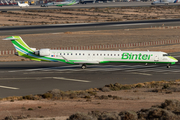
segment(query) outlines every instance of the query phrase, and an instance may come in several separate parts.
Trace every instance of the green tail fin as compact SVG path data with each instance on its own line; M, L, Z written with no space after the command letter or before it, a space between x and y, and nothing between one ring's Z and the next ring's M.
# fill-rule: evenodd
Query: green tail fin
M11 40L11 41L19 55L21 56L21 55L34 52L22 39L20 36L12 36L8 37L2 40Z

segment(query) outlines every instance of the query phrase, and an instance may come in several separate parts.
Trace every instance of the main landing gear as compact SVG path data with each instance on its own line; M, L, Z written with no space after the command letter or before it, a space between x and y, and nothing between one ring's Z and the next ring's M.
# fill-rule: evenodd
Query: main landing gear
M87 69L86 64L82 64L81 68L84 69L86 69L86 67Z
M170 66L171 65L167 64L167 68L170 68Z

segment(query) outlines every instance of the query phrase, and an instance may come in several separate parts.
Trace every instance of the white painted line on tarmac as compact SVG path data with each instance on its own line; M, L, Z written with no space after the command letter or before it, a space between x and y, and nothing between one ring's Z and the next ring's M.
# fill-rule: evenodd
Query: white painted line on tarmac
M53 77L35 77L29 78L31 77L26 77L24 78L0 78L0 81L7 80L29 80L27 79L34 80L48 79Z
M136 25L140 25L153 24L151 23L135 23L133 24L121 24L109 25L107 26L125 26Z
M18 88L6 86L0 86L0 88L13 89L20 89Z
M53 77L53 79L57 79L70 81L81 82L90 82L92 81L80 80L76 79L72 79L61 77Z
M35 71L46 70L50 70L54 69L57 70L55 69L59 70L63 69L64 71L64 68L75 67L80 66L78 65L70 65L68 66L63 66L51 67L43 68L31 69L19 70L7 71L10 72L20 72L31 71Z
M132 72L130 73L137 74L150 76L153 74L141 73L136 72Z

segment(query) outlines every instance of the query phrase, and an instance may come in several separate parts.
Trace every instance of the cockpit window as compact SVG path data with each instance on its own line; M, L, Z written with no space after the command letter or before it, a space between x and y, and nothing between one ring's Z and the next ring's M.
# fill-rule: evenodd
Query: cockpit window
M168 54L163 54L163 56L171 56Z

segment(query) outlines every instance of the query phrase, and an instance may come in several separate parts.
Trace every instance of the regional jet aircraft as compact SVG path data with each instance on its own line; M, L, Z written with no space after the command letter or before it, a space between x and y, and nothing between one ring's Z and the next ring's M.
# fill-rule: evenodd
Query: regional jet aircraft
M2 39L4 40L11 40L14 46L18 53L18 55L32 60L39 61L58 62L62 62L70 64L80 64L82 69L85 69L87 64L93 64L112 63L146 63L144 64L151 63L163 63L167 64L167 68L169 68L170 64L174 64L179 61L178 60L164 52L152 51L117 51L89 50L57 50L43 49L37 50L33 48L31 48L24 42L20 36L13 36Z
M153 4L151 5L159 4L163 4L168 5L170 3L178 3L180 1L176 0L156 0L150 4Z
M40 6L42 7L55 6L60 6L60 7L64 6L68 6L80 3L75 0L71 0L73 1L68 2L70 1L64 2L50 2L46 4Z
M21 7L29 7L29 4L25 3L19 3L18 1L18 6Z

